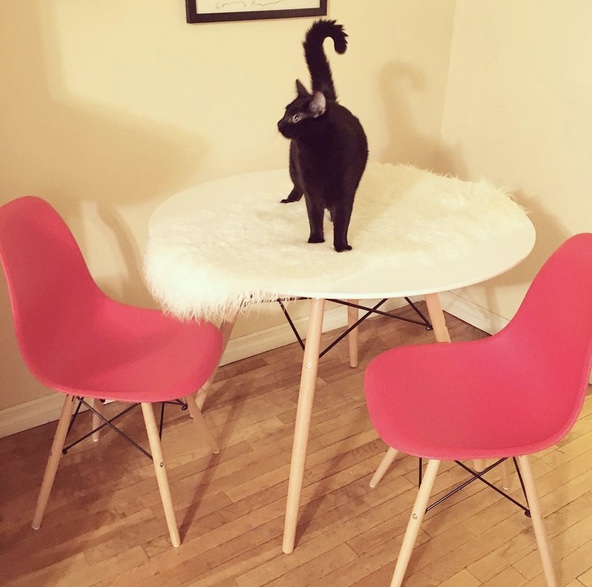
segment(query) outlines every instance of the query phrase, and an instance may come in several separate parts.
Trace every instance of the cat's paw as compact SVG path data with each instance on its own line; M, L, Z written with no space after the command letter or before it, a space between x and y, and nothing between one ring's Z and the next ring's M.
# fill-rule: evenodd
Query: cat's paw
M321 243L325 242L325 240L323 236L310 236L308 240L308 243Z
M344 244L346 245L335 245L334 248L336 252L341 252L345 251L352 250L352 246L348 244Z

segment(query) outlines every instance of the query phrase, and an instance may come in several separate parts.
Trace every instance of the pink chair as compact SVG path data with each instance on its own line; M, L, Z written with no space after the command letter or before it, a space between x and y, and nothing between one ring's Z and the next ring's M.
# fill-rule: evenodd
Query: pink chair
M516 315L502 331L488 338L475 341L398 347L384 352L371 361L365 373L365 393L371 419L379 435L391 448L391 454L397 451L429 460L406 531L390 587L401 586L441 461L517 457L522 472L528 504L548 586L553 587L557 584L540 511L528 455L552 446L566 435L577 419L588 387L592 354L592 234L579 234L570 238L549 258L533 281Z
M17 339L24 360L32 374L45 385L66 395L44 476L32 526L36 529L40 527L77 399L90 398L89 408L98 399L141 404L157 479L172 544L177 547L180 542L160 441L152 404L184 399L198 431L216 453L218 447L206 424L193 396L209 379L217 367L222 353L222 337L217 327L206 321L181 322L156 310L133 307L113 300L101 291L91 276L75 239L63 220L50 204L38 197L27 196L12 201L0 207L0 258L6 275Z

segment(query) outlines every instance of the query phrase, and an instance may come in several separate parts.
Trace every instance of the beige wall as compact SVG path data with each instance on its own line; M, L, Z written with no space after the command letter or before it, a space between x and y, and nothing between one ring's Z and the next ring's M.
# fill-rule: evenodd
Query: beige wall
M165 197L196 182L233 173L287 165L287 142L276 133L275 124L293 95L295 77L308 81L300 44L311 19L300 19L195 25L185 25L184 1L150 2L143 0L20 0L3 3L0 21L0 137L0 203L30 192L44 196L59 209L77 237L94 276L109 294L132 303L151 305L152 301L142 282L141 263L149 214ZM455 0L372 0L368 2L330 0L330 17L344 24L351 40L347 55L331 58L336 85L342 102L358 115L367 131L372 160L403 161L426 167L449 164L437 158L447 79ZM0 279L0 409L23 403L49 393L29 376L20 359L12 331L4 281ZM240 321L235 335L256 331L280 320L276 313Z
M29 192L43 195L56 205L72 228L100 285L115 297L139 304L153 304L140 275L149 213L168 195L199 181L227 174L286 165L288 144L275 131L275 123L292 94L295 76L308 81L300 44L309 19L186 25L182 0L156 3L137 0L52 0L23 0L3 3L0 24L0 137L0 203ZM539 235L533 255L521 266L494 281L459 292L466 299L507 318L512 316L532 276L552 249L571 233L591 230L592 140L592 42L586 26L592 19L592 3L585 0L376 0L369 2L330 0L330 17L343 22L351 38L347 55L330 57L340 99L360 117L368 134L372 160L402 161L472 179L485 178L512 191L530 213ZM30 378L20 359L12 331L4 281L0 279L0 410L49 393ZM279 323L276 313L240 320L237 336Z
M498 185L507 187L528 210L537 230L537 243L532 255L519 267L498 279L463 291L462 296L506 318L513 315L532 277L545 258L570 234L592 230L592 39L588 28L592 19L592 2L583 0L457 0L445 110L442 125L441 166L466 179L485 178Z

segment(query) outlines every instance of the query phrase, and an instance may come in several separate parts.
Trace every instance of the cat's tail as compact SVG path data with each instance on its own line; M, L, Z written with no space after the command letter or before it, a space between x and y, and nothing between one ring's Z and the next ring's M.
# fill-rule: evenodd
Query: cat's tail
M333 40L335 51L340 54L345 53L347 46L347 35L344 31L343 26L338 24L333 20L321 20L315 22L307 32L303 43L305 55L305 59L311 76L312 91L321 91L327 99L336 100L337 97L333 81L331 69L323 47L324 40L329 37Z

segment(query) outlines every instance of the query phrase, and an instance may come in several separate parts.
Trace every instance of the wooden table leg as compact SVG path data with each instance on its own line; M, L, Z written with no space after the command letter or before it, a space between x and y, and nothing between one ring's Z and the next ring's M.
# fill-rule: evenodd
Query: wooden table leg
M292 552L294 548L299 505L304 473L309 431L317 377L325 300L321 299L311 299L308 329L305 346L298 400L289 481L282 551L287 554Z
M359 364L359 327L357 327L348 334L348 338L350 362L350 368L357 368ZM348 328L355 324L358 319L359 313L358 308L349 306L347 307L348 314ZM358 300L348 300L349 302L358 304Z
M229 341L238 315L238 310L233 310L227 312L220 325L219 326L222 336L222 352L220 358L221 359ZM209 379L197 394L195 400L198 407L201 410L211 390L212 383L217 373L219 365L218 365Z
M433 328L435 336L437 342L452 342L448 331L438 295L436 292L431 294L426 294L425 299L428 311Z

